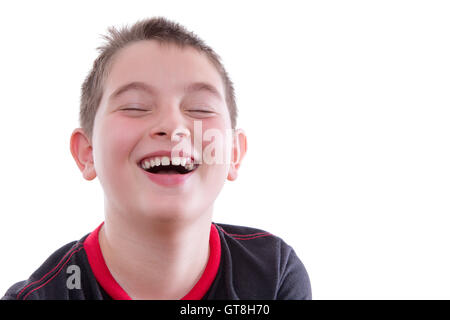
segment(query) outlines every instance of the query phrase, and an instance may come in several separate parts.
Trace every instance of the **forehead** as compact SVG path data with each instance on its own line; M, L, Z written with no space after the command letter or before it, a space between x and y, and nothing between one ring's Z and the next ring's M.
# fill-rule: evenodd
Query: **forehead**
M172 93L169 91L180 90L193 83L206 83L215 87L222 97L225 97L224 92L223 83L220 75L216 68L205 54L190 46L180 47L176 45L166 43L162 44L153 40L146 40L133 43L120 50L113 58L109 74L105 82L104 95L107 98L116 89L128 83L135 82L143 82L155 88L158 92L165 93Z

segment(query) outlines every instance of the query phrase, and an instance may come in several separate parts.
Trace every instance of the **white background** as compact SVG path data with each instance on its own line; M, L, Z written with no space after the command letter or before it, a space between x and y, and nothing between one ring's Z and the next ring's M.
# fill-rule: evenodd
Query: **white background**
M196 33L219 53L235 85L240 114L237 125L247 132L249 149L237 181L227 182L216 203L214 221L263 228L281 237L294 248L309 272L314 299L450 299L450 149L450 6L448 1L185 1L147 1L16 1L0 5L0 122L1 159L0 200L0 296L14 283L27 278L53 252L66 243L80 238L95 228L103 219L103 194L98 180L88 182L83 179L69 151L69 138L78 121L80 87L97 54L96 48L108 26L130 24L139 19L161 15L180 23Z

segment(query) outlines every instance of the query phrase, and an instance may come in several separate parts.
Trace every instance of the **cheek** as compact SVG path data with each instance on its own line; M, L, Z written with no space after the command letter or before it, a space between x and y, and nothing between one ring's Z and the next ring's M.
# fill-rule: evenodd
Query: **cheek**
M232 149L232 129L228 127L222 122L218 122L216 123L209 123L203 127L202 146L202 158L205 163L209 165L214 165L219 166L225 168L230 164Z
M225 125L222 123L209 124L211 125L204 126L203 131L202 153L203 167L203 178L208 189L206 191L214 194L219 193L225 182L228 174L231 160L232 133L231 129L227 130Z
M137 138L136 127L129 121L125 121L122 119L116 118L112 117L101 123L98 128L98 137L102 137L94 144L94 163L99 180L103 181L107 180L111 182L120 178L121 177L120 168L126 168L125 165L129 158L130 153Z

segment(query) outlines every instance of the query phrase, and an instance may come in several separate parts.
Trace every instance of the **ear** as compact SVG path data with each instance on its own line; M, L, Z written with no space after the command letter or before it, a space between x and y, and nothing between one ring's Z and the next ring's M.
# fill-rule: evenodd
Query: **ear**
M76 128L73 132L70 139L70 150L73 157L83 176L87 180L93 180L96 176L94 165L92 147L90 140L81 128Z
M242 129L234 130L233 138L232 151L232 157L231 161L230 168L227 179L233 182L237 178L238 170L247 151L247 137Z

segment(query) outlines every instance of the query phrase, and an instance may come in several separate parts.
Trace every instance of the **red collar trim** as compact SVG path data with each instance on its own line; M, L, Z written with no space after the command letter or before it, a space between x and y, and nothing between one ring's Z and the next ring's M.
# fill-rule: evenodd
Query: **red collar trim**
M96 279L105 291L115 300L131 300L130 296L125 291L115 280L109 270L106 264L100 248L98 234L104 222L103 222L84 240L84 246L90 266ZM210 246L210 253L208 262L202 276L189 293L188 293L180 300L200 300L207 292L214 280L217 274L220 262L221 252L220 238L216 226L211 224L210 238L209 242Z

